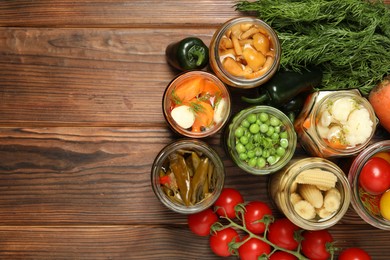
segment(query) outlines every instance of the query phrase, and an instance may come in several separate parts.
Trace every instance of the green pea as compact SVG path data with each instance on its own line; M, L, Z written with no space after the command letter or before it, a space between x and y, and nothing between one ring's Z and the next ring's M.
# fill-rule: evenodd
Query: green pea
M269 115L267 113L263 112L262 112L259 114L259 118L261 122L265 122L269 119Z
M283 156L286 152L285 148L281 146L279 146L278 148L277 146L276 153L278 156Z
M247 160L248 157L246 153L244 152L245 153L240 153L239 156L240 159L244 161Z
M271 136L272 141L273 140L275 140L279 141L280 139L280 137L278 133L274 132Z
M243 127L239 126L241 127L238 127L235 131L235 135L236 137L240 137L243 136L245 131Z
M251 167L252 167L256 166L257 160L255 156L254 158L252 158L248 161L248 165Z
M256 114L252 113L253 114L249 114L246 119L248 122L252 124L256 122L257 118Z
M254 144L250 142L246 144L245 147L247 151L252 150L254 148Z
M260 129L260 126L257 124L251 124L249 128L249 130L252 134L256 134L259 133Z
M281 126L279 125L274 127L275 133L280 133L281 131Z
M288 137L287 131L284 131L280 133L280 138L285 139L289 138Z
M260 127L260 132L262 133L266 133L268 130L268 125L266 124L261 124Z
M240 153L238 154L246 152L246 149L244 145L240 143L239 143L237 144L236 145L236 149L237 153Z
M272 136L275 131L274 127L273 126L269 126L268 131L266 133L267 136Z
M258 168L264 168L266 165L266 160L263 158L261 157L257 159L257 164L256 164Z
M280 139L280 146L283 148L287 148L289 144L288 140L284 138Z
M246 136L241 136L239 139L240 143L244 145L245 145L249 142L249 138Z
M277 118L273 116L270 118L270 124L273 126L277 126L281 124L280 120Z
M247 152L247 157L251 159L252 158L254 158L256 153L255 152L254 150L251 150Z
M270 151L267 149L263 149L262 156L264 158L268 158L270 155Z
M241 121L241 126L245 128L247 128L251 125L250 124L247 119L243 119L242 123Z

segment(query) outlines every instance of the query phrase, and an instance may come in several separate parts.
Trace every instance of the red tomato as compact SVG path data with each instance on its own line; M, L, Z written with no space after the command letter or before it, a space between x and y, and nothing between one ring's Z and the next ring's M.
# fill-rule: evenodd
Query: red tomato
M269 259L270 260L297 260L297 256L296 258L294 255L287 253L283 251L277 251L271 255Z
M342 251L339 256L338 260L371 260L371 258L369 254L364 250L360 248L355 248L351 247L353 248L348 248Z
M329 252L327 250L327 243L329 243L333 242L333 239L330 233L326 230L318 230L314 231L306 231L302 233L303 238L304 238L301 244L302 248L302 252L304 255L312 260L326 260L331 256Z
M216 211L219 216L226 216L231 219L235 218L236 216L235 209L234 209L236 205L244 202L244 200L242 196L238 190L231 188L224 188L221 193L219 197L216 201L214 205L216 207Z
M268 255L271 251L271 246L265 242L255 238L251 238L246 242L239 247L238 252L239 256L241 260L256 260L261 256L264 254ZM246 239L245 237L244 240Z
M365 164L360 172L359 181L360 184L365 191L374 195L380 194L384 192L390 188L390 165L385 159L378 157L371 157Z
M239 236L236 230L232 228L229 227L216 232L211 234L209 241L210 247L213 252L217 255L219 256L226 257L231 255L231 252L229 248L229 243L239 241Z
M192 214L187 216L188 225L191 231L196 234L200 236L208 236L210 233L210 228L214 223L218 221L218 217L214 211L210 208L198 213Z
M295 240L294 235L295 231L297 231L301 229L289 220L290 219L285 218L281 218L276 220L269 226L268 237L268 239L273 243L278 246L289 250L294 250L298 247L299 243L299 242Z
M272 215L272 211L270 207L265 203L260 201L253 201L248 203L245 207L245 211L244 215L246 228L250 231L256 234L260 234L264 233L265 229L265 224L261 222L257 222L260 220L265 216L263 215Z

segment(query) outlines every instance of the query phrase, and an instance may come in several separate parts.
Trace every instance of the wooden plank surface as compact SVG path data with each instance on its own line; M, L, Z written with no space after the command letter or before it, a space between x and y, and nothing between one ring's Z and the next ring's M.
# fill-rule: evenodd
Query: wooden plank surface
M164 54L167 44L193 34L200 37L208 44L214 32L221 23L240 14L234 11L234 1L189 1L122 1L118 0L102 1L17 1L0 1L0 259L217 259L209 249L207 239L195 236L188 229L185 216L169 211L155 197L150 185L150 169L156 154L168 143L177 139L166 125L161 110L161 97L166 86L178 72L171 69L166 63ZM361 246L376 259L389 259L390 233L368 226L351 207L340 223L330 229L339 246ZM282 216L272 205L267 193L267 177L249 175L238 169L226 155L221 144L221 134L205 140L220 154L226 168L226 187L238 188L247 200L262 200L271 204L276 216ZM239 100L239 93L233 92L234 105L233 114L243 105ZM296 157L307 156L298 149Z

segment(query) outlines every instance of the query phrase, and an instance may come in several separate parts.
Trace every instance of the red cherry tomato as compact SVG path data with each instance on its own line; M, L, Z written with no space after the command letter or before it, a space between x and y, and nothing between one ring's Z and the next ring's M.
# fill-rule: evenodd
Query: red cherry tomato
M187 219L188 225L191 231L196 234L200 236L208 236L210 233L210 228L214 223L218 221L218 217L214 211L210 208L195 214L188 215Z
M333 242L333 239L330 233L326 230L318 230L314 231L306 231L302 233L303 238L304 238L301 244L302 248L302 253L307 257L312 260L326 260L331 256L329 252L327 250L327 243L329 243Z
M371 258L369 254L364 250L360 248L356 248L351 247L344 250L340 253L338 260L371 260Z
M256 260L261 256L264 254L268 255L271 251L271 246L265 242L262 241L256 238L250 238L250 239L239 247L238 252L239 256L241 260ZM246 238L242 239L245 240Z
M270 260L297 260L297 256L296 258L294 255L287 253L283 251L277 251L271 255L269 259Z
M239 236L236 230L232 228L229 227L216 232L211 234L209 241L210 247L213 252L218 256L227 257L231 255L231 252L229 248L229 243L231 242L235 242L239 241Z
M273 243L278 246L289 250L294 250L298 247L299 243L299 242L295 240L294 235L295 231L297 231L301 229L289 220L290 219L285 218L281 218L276 220L269 226L268 237L268 239Z
M216 211L219 216L226 216L231 219L235 218L236 216L235 209L234 209L236 205L244 202L244 200L242 196L238 190L231 188L224 188L221 193L220 195L214 204Z
M256 234L260 234L264 233L265 229L265 224L261 222L257 222L260 220L266 215L272 215L272 211L270 207L265 203L260 201L250 201L245 207L245 214L244 212L245 223L248 230Z
M359 179L359 183L365 191L374 195L380 194L384 192L390 188L390 165L385 159L378 157L371 157L365 164L362 169L360 173Z

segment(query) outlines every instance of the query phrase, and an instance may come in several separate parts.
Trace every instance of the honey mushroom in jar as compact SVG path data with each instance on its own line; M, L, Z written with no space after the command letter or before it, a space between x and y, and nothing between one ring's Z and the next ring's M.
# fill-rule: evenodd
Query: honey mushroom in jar
M251 79L259 77L265 74L270 68L274 62L275 56L275 52L272 41L270 40L270 36L266 30L259 25L251 23L239 23L234 25L225 33L220 42L219 48L219 54L222 65L225 70L232 75L238 77L242 77L247 79Z

